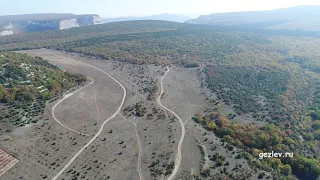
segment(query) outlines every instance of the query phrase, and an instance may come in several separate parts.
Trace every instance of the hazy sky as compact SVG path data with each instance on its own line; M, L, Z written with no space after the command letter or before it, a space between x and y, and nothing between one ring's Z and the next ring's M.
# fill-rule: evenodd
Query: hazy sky
M61 13L73 13L77 14L92 13L98 14L102 17L112 17L135 16L153 15L162 13L185 14L207 14L223 12L241 11L262 10L276 9L278 8L295 6L300 5L320 5L320 0L0 0L0 15L24 14L37 13L46 13L50 12Z

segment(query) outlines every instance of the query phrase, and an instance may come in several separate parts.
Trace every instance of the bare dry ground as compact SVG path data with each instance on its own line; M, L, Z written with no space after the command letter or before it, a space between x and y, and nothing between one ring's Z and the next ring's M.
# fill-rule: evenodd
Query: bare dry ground
M165 71L165 68L160 66L142 65L135 65L109 61L100 62L102 61L98 60L91 62L94 65L99 65L99 67L111 73L121 81L126 87L128 91L128 96L124 107L131 107L141 102L142 106L145 110L144 115L140 117L135 116L134 111L123 111L123 117L129 122L134 122L136 125L137 134L140 140L141 158L140 169L141 167L141 175L143 179L164 179L170 175L170 173L166 173L166 167L173 163L174 161L176 149L180 135L181 130L177 120L173 115L163 110L156 102L155 97L159 96L159 92L160 84L159 80ZM145 88L152 88L156 86L156 91L152 99L148 99L149 93L145 92Z
M172 171L182 130L178 119L160 107L156 100L159 95L160 79L166 70L163 66L145 65L136 65L115 61L97 59L93 57L85 57L78 54L44 49L22 51L33 56L40 56L66 70L86 75L92 83L63 101L56 107L54 112L57 119L67 126L79 132L92 135L96 134L102 123L114 113L119 106L123 93L118 84L109 77L84 63L88 63L109 73L125 86L127 92L127 96L121 112L117 116L107 123L100 136L87 148L80 155L59 178L67 180L76 178L81 179L165 179L169 177ZM215 94L210 94L203 86L199 73L199 69L189 69L174 67L170 67L170 71L163 80L164 93L161 99L162 104L179 115L184 122L186 134L182 146L182 161L175 179L211 179L203 175L204 169L209 169L209 174L218 179L226 178L226 172L231 172L240 177L242 173L251 173L252 180L257 178L257 172L251 170L245 160L235 158L240 150L222 143L215 135L194 122L191 118L197 113L209 111L214 108L208 97L215 99ZM21 161L1 177L5 179L51 179L92 137L81 136L63 127L53 120L51 116L51 109L55 102L47 107L42 121L30 127L22 127L8 134L0 135L0 146L15 156ZM225 158L222 165L217 166L217 153L219 158ZM4 141L8 135L12 137L10 141ZM222 109L226 111L231 109Z
M197 69L171 68L164 80L164 89L163 104L178 114L185 123L189 122L192 117L197 113L203 112L205 109L210 107L210 104L206 102L204 96L201 95L200 83L197 77ZM182 148L182 160L180 170L180 177L184 179L187 177L192 178L185 175L186 174L190 175L192 171L200 171L201 152L200 151L195 140L196 137L194 133L189 134L193 127L189 128L186 128L186 136L185 136ZM179 175L175 177L179 177Z
M202 91L200 87L201 85L198 78L197 73L197 68L189 68L191 69L174 67L170 69L170 71L164 79L164 94L162 102L167 107L175 112L185 121L186 121L192 117L197 113L203 112L207 108L211 107L210 104L205 101L205 97L201 95Z
M6 135L0 136L1 147L16 157L20 160L15 166L1 176L1 178L10 180L21 179L45 179L53 176L55 171L59 170L68 160L72 154L74 154L88 139L88 138L69 131L63 128L51 119L49 108L46 110L42 121L29 127L21 127ZM7 141L3 141L8 137L9 135L11 140Z
M63 173L61 177L66 180L71 179L77 176L81 179L139 179L138 174L136 168L138 157L138 149L134 130L131 123L122 118L118 115L111 121L107 125L98 139L92 143L70 167Z

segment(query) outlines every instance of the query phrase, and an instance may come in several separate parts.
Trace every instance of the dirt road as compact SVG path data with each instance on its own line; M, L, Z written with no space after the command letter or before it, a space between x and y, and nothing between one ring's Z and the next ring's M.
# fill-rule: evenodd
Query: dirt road
M120 111L124 103L126 96L126 90L122 84L108 73L96 67L89 64L83 63L98 70L102 72L107 75L120 85L122 88L124 93L123 96L121 103L119 107L115 113L110 117L104 121L99 130L94 137L79 150L71 159L52 179L52 180L56 180L72 163L91 143L100 135L106 123L116 116Z
M74 94L89 86L95 82L93 81L90 82L90 83L83 87L77 90L76 91L66 95L60 100L52 107L52 116L55 121L59 124L67 129L80 135L89 136L90 136L90 135L79 132L65 125L57 119L54 113L56 107L62 102Z
M170 112L179 120L181 127L181 137L178 145L177 152L175 160L175 166L173 171L169 177L168 176L168 180L172 180L175 176L179 170L179 169L181 162L181 149L185 134L185 129L184 124L180 117L174 112L163 105L160 100L161 100L161 97L164 91L163 84L163 79L167 74L170 70L168 66L167 69L167 71L165 73L161 78L160 84L161 82L161 91L159 96L157 100L158 103L161 107Z

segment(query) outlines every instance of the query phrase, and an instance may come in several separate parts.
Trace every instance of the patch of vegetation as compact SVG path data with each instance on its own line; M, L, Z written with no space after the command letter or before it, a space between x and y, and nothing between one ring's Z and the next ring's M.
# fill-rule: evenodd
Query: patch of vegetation
M6 106L1 113L2 120L7 120L15 125L22 126L31 122L36 123L39 119L33 118L43 113L46 102L55 100L62 92L80 84L86 81L86 77L79 74L74 74L60 70L59 68L49 63L40 57L31 57L24 54L9 52L2 52L0 55L0 102Z
M168 164L165 169L165 175L169 175L173 173L172 172L175 166L174 162L172 162Z
M136 103L135 108L135 115L139 117L145 116L144 115L146 111L146 108L142 106L142 102L138 103Z
M292 172L294 172L297 176L309 179L316 179L320 174L320 162L316 159L320 153L312 147L316 146L316 142L312 133L308 134L308 135L299 128L293 128L290 124L286 123L276 126L274 124L270 124L260 127L253 124L244 125L229 121L226 117L221 116L218 112L212 112L204 116L201 114L197 114L194 118L195 121L204 125L209 130L211 130L225 141L243 149L247 151L247 153L237 154L236 159L242 158L247 159L250 165L266 171L273 172L277 177L284 176L292 179ZM259 153L270 152L272 151L285 153L288 152L293 152L294 156L293 158L289 157L273 158L265 158L258 161ZM223 165L224 159L221 159L219 155L217 154L209 158L211 160L216 161L218 166ZM312 154L305 154L305 150L311 150ZM304 140L300 139L302 134ZM311 117L306 117L311 121Z
M207 76L206 82L208 87L212 92L217 94L218 98L223 100L226 105L232 105L235 109L238 115L242 114L251 113L264 112L272 117L273 120L283 121L287 120L285 112L281 112L281 98L278 98L285 93L290 79L290 73L285 71L274 69L259 69L251 67L245 67L241 68L237 67L212 67L210 68L206 68L205 72ZM259 102L259 97L263 97L264 102Z
M200 63L195 61L187 63L183 66L186 68L193 68L201 66L200 65Z

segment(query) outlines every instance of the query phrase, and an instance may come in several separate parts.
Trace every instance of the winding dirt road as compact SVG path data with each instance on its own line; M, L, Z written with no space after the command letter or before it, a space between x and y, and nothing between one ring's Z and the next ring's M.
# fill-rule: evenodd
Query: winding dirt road
M56 175L52 178L52 180L56 180L72 163L92 142L100 135L106 123L115 117L120 111L124 103L126 96L126 92L127 94L125 87L117 80L108 73L92 65L86 63L82 63L88 66L92 67L98 70L107 75L120 85L122 88L124 93L123 96L121 103L119 107L115 113L110 117L104 121L99 130L90 141L83 146L70 160Z
M60 122L56 117L54 113L56 107L62 102L74 94L89 86L95 82L93 81L90 82L90 83L83 87L77 90L76 91L66 95L52 107L52 116L55 121L59 124L67 129L80 135L88 136L92 136L91 135L85 134L72 129L69 127Z
M161 78L161 82L160 80L161 86L161 91L159 96L157 100L158 103L161 107L170 112L176 116L180 123L181 127L181 137L178 146L175 162L175 166L173 171L169 177L168 176L168 180L172 180L176 175L178 173L181 162L181 149L185 134L185 129L184 124L180 117L173 111L164 106L161 102L161 97L164 92L163 83L163 79L167 74L170 71L168 66L167 65L167 70L163 76Z

